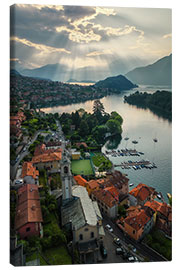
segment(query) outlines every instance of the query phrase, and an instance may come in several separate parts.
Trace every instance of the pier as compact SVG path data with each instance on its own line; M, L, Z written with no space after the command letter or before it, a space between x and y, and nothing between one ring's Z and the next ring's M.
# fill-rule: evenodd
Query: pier
M115 151L117 150L107 151L106 149L106 155L111 155L112 157L123 156L137 156L144 155L144 153L142 152L140 152L135 149L128 149L126 148L124 149L119 150Z
M132 168L136 170L139 169L145 168L149 169L156 168L158 167L153 163L149 162L151 161L146 160L143 160L139 161L133 161L123 162L120 164L114 164L114 167L120 167L124 169L128 169Z

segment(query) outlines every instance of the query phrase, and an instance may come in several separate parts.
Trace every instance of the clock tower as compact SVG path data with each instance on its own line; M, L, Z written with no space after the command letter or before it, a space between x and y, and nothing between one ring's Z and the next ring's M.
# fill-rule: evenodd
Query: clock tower
M62 190L62 198L64 202L72 199L72 177L70 165L71 163L69 158L69 154L66 149L62 152L61 165L61 172Z

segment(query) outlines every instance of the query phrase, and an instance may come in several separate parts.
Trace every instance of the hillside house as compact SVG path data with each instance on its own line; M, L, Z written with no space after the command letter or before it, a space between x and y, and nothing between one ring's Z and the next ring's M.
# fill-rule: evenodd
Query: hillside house
M41 237L43 236L43 232L42 223L43 222L41 210L39 193L37 185L33 185L27 184L18 189L18 200L16 209L15 224L15 229L18 234L19 234L21 239L25 239L31 236L37 236Z

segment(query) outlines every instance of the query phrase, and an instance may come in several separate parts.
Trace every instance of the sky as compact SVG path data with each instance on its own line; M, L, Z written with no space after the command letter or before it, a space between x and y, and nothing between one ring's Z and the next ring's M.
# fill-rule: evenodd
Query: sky
M149 64L171 53L172 26L171 23L171 9L163 8L129 8L92 6L52 5L30 4L16 4L11 10L10 23L11 29L10 33L11 53L10 57L12 62L18 70L38 68L45 65L59 63L64 71L74 76L76 75L75 71L97 72L101 73L105 72L110 75L125 73L135 67Z

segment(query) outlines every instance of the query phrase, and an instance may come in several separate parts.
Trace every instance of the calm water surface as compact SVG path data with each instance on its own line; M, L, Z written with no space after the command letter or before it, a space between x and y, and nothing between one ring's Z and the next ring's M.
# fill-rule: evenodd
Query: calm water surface
M104 105L105 111L109 113L116 110L123 118L123 128L122 139L118 145L114 145L116 150L126 148L135 149L144 153L144 155L135 157L130 156L122 157L123 156L113 157L109 156L110 160L115 164L119 164L122 162L130 160L134 161L143 159L147 159L156 164L157 168L153 169L143 169L139 170L129 169L121 169L120 167L116 167L117 170L120 170L124 173L128 174L129 183L134 183L134 186L141 182L156 188L157 191L161 191L166 201L168 201L166 194L172 192L172 142L171 144L172 136L171 132L172 130L172 123L155 115L149 110L141 109L123 102L123 96L136 91L136 90L127 91L118 95L114 95L102 98L101 101ZM88 102L62 106L41 109L47 113L52 113L59 112L57 113L69 112L69 113L83 107L87 112L92 112L93 101L86 101ZM170 91L170 88L158 86L139 86L138 91L145 91L151 93L155 92L157 90L165 90ZM103 153L109 147L107 142L102 149ZM152 139L156 137L159 141L155 143ZM132 140L137 140L139 144L133 144ZM124 140L125 137L129 137L129 140Z

